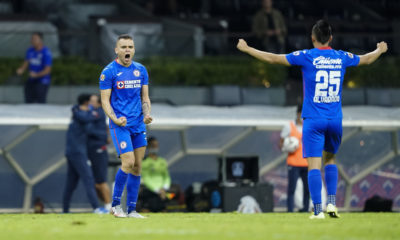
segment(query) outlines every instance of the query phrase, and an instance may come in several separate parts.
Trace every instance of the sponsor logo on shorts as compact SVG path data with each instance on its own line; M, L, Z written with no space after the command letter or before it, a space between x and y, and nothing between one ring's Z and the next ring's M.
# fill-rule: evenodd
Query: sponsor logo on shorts
M123 140L120 144L121 149L125 149L127 147L127 143L124 141Z
M300 51L296 51L292 54L295 56L299 56L300 55Z
M135 77L139 77L140 76L140 72L138 70L134 70L133 73Z
M106 80L105 79L105 75L103 74L101 74L100 79L102 81Z

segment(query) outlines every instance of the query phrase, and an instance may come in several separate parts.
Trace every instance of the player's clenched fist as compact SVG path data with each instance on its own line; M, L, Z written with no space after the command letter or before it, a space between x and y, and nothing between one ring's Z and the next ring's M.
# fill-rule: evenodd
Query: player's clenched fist
M126 117L121 117L119 118L115 121L114 122L116 125L121 126L126 126L127 122L127 121Z
M248 46L245 40L241 39L239 39L239 41L237 45L237 47L240 51L245 52L247 51L248 47Z
M383 41L382 41L378 43L377 44L377 50L378 48L380 52L383 53L384 53L388 50L387 43Z
M146 124L150 124L152 121L153 120L151 116L149 115L145 115L147 116L144 116L143 122Z

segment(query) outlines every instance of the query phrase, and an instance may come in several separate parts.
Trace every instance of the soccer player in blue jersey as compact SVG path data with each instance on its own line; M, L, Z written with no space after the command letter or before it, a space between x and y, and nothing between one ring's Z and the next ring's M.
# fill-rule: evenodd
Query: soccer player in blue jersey
M238 49L258 59L269 63L290 66L302 66L304 94L302 117L304 119L303 126L303 156L307 159L309 168L308 177L310 194L314 205L314 214L310 216L310 219L321 219L325 218L321 204L321 196L322 180L320 171L322 159L324 160L325 170L325 180L327 187L328 198L327 205L327 212L330 217L339 217L335 202L338 177L338 170L335 162L335 154L337 153L342 137L342 120L341 97L343 78L347 67L372 64L379 56L387 51L387 44L383 42L378 43L375 51L362 55L357 55L347 52L330 48L329 45L332 40L332 31L330 25L324 20L320 20L313 26L311 37L314 48L294 52L290 54L276 54L257 50L248 46L244 40L240 39L237 45Z
M139 63L132 61L135 51L134 42L131 36L123 34L119 36L116 44L115 51L117 58L104 68L101 74L99 83L100 87L102 107L105 113L110 119L109 127L113 142L120 158L122 163L121 167L116 175L112 203L111 213L117 217L124 217L145 218L136 212L136 205L140 183L141 165L147 144L145 124L150 124L153 118L150 116L151 106L149 97L148 78L148 74L146 68ZM127 215L120 206L121 196L126 183L127 187Z

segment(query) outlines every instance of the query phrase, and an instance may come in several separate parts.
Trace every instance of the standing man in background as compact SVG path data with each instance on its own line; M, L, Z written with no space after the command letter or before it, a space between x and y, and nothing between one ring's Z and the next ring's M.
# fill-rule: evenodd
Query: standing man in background
M104 112L110 119L109 127L113 142L122 163L120 168L115 177L115 183L112 201L112 206L111 213L116 217L122 217L145 218L136 211L136 206L140 185L141 167L147 144L146 131L145 124L149 124L153 121L150 115L151 107L149 96L148 79L148 74L146 69L142 64L132 61L135 51L133 38L129 35L123 34L118 37L115 49L118 58L105 67L100 76L99 82L101 95L101 101ZM123 211L120 201L126 183L127 187L127 214Z
M277 53L283 53L285 48L285 39L287 32L287 30L284 19L280 11L272 7L273 3L272 0L262 0L262 9L257 12L253 19L252 30L258 40L258 41L263 50L270 52Z
M97 116L96 120L92 122L91 130L89 133L87 145L88 149L88 157L91 162L91 166L93 174L95 181L95 188L100 199L104 202L105 206L104 206L109 212L111 209L111 196L110 189L107 182L108 159L107 144L112 141L108 136L108 127L106 124L106 117L101 107L101 104L99 96L95 94L90 96L89 104L92 108L93 113Z
M25 85L24 94L25 92L25 103L46 103L47 94L51 79L50 75L51 71L52 62L52 58L50 50L44 46L43 41L43 34L40 32L36 32L32 34L31 41L32 46L26 51L25 59L22 65L16 71L17 75L22 75L26 71L27 67L29 71L29 77Z
M287 160L288 170L288 185L287 202L287 206L288 212L293 212L294 206L294 197L298 178L300 177L302 179L303 187L303 207L299 212L307 212L309 207L309 195L307 173L308 175L308 167L307 160L303 158L302 137L303 119L301 118L302 106L298 104L296 114L296 118L295 122L291 121L289 124L285 125L281 132L280 146L283 152L287 152L288 154ZM289 137L293 137L297 139L299 143L298 148L291 152L285 149L284 143L284 139Z

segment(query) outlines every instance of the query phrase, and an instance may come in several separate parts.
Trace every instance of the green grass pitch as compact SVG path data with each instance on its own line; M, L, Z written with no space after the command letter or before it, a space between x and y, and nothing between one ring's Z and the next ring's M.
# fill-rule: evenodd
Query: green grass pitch
M236 239L240 240L253 239L311 240L315 239L332 240L344 239L348 240L391 239L400 239L400 213L342 213L340 219L309 220L308 214L296 213L276 213L252 214L222 213L218 214L200 213L167 213L165 214L144 214L148 219L117 219L110 215L80 214L0 214L0 239L9 240L16 239L20 240L49 239L59 240L68 239L78 240L83 239L109 240L114 239L162 239L170 240L179 239L185 240L196 239L209 240Z

